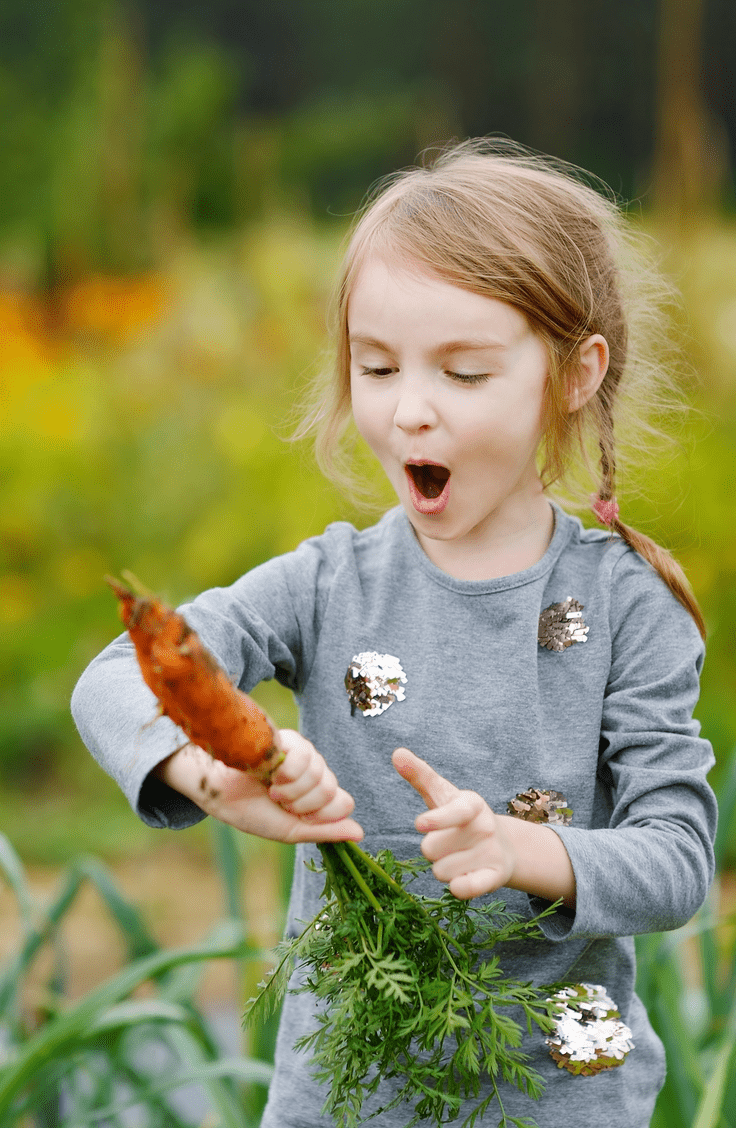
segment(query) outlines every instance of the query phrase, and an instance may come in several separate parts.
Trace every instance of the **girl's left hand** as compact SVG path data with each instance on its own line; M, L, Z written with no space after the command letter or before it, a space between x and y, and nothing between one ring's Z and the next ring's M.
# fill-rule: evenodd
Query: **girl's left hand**
M429 809L415 820L416 829L424 835L421 845L422 854L433 863L432 871L438 880L448 884L451 892L459 899L469 899L495 890L507 884L512 877L516 860L513 844L504 832L504 819L496 815L480 795L472 791L462 791L436 772L431 766L407 749L398 747L392 757L395 768L420 794Z

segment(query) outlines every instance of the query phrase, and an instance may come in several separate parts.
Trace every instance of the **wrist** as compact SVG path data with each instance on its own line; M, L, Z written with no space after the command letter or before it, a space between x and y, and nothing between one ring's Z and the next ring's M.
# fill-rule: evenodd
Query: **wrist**
M217 791L219 787L216 779L219 763L197 745L190 743L181 747L153 768L151 774L204 809L206 799L213 790Z
M575 877L571 862L561 838L548 826L532 823L507 815L496 815L502 822L501 832L509 845L512 862L512 872L506 886L555 902L561 898L567 907L574 908L576 897Z

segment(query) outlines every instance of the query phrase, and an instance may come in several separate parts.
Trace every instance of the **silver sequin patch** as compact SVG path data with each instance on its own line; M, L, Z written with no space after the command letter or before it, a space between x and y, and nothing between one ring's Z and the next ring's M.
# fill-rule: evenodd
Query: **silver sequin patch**
M345 685L351 704L351 715L357 708L367 716L380 715L396 701L404 700L406 694L401 684L406 682L406 677L398 658L389 654L380 654L376 652L363 652L353 657L345 677Z
M507 805L507 813L512 816L530 822L562 825L566 826L571 824L573 811L567 804L564 794L558 791L530 788L526 792L518 793Z
M621 1021L615 1004L601 985L580 983L560 989L550 999L559 1005L553 1033L545 1039L553 1059L570 1073L587 1076L619 1066L634 1046L631 1029Z
M540 645L550 650L561 651L577 642L586 642L589 628L582 620L583 605L570 596L565 601L551 605L542 611L539 617L538 640Z

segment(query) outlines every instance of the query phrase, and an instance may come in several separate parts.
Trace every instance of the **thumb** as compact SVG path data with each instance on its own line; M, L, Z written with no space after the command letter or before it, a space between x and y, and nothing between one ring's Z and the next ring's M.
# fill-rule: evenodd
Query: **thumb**
M427 763L405 748L397 748L394 752L392 758L394 766L401 776L409 782L421 796L430 810L451 801L459 790L451 783L439 774Z

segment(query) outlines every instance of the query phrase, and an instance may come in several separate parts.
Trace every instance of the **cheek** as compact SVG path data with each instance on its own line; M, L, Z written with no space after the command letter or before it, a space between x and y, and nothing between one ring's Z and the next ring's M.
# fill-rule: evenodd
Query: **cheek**
M467 419L460 432L460 442L471 457L481 463L488 460L515 463L521 458L525 459L538 448L543 432L540 412L530 411L527 403L525 411L523 405L518 405L517 409L504 412L502 416L484 417L479 413Z
M351 378L350 387L350 395L351 409L354 421L359 432L363 435L363 421L366 415L364 400L356 378Z
M354 422L359 433L372 449L375 449L380 439L382 414L380 410L380 404L374 396L367 395L365 390L356 380L351 383L351 405Z

